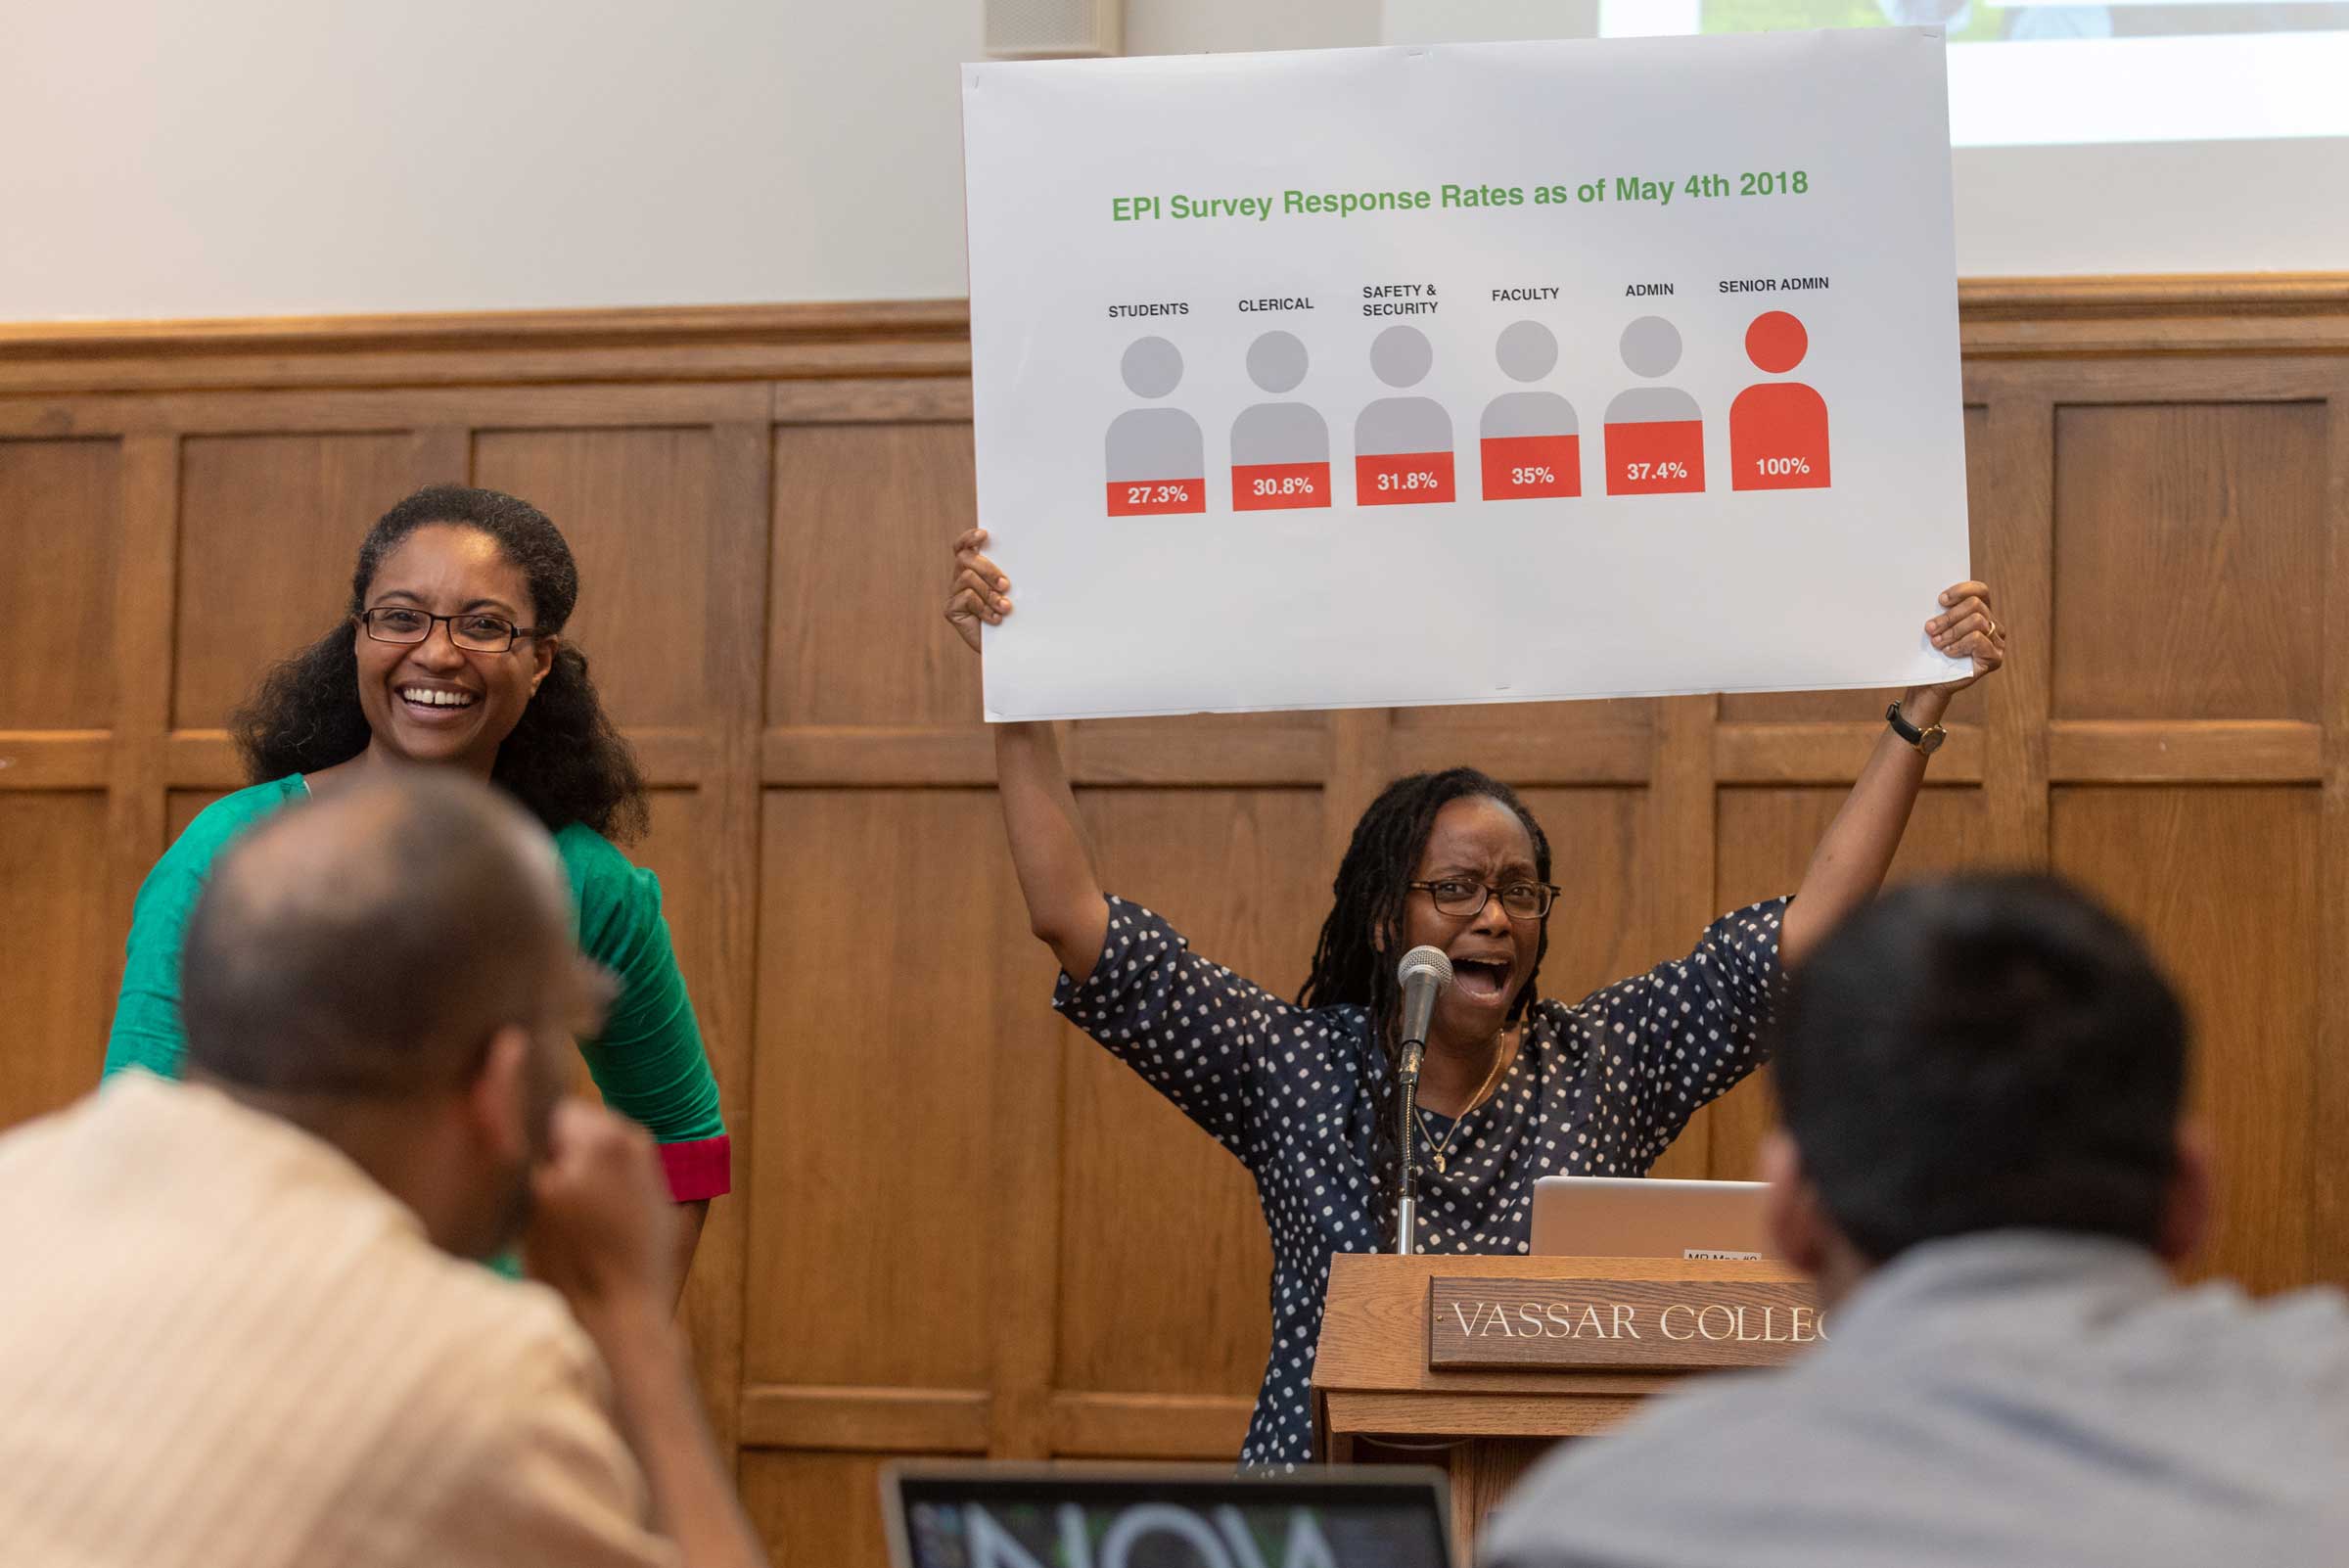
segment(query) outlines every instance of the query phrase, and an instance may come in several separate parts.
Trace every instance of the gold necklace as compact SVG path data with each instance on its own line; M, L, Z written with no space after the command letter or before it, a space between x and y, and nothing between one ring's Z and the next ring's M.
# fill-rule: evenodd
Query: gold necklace
M1497 1053L1496 1065L1469 1103L1465 1106L1440 1140L1434 1134L1427 1120L1427 1112L1422 1108L1413 1106L1422 1136L1429 1145L1432 1165L1438 1176L1446 1172L1449 1146L1468 1115L1474 1112L1497 1085L1510 1062L1514 1059L1515 1051L1504 1044ZM1504 1042L1519 1026L1512 1026L1499 1038Z

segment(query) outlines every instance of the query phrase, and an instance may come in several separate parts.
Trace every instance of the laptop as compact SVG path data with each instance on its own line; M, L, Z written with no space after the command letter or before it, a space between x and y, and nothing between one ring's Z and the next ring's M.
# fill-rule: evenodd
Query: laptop
M1536 1255L1685 1259L1769 1259L1775 1256L1764 1217L1765 1182L1551 1176L1538 1179L1532 1207L1530 1252Z
M1224 1466L1177 1464L1072 1465L908 1462L885 1466L881 1483L892 1568L1452 1568L1445 1476L1438 1470L1400 1465L1311 1467L1259 1477Z

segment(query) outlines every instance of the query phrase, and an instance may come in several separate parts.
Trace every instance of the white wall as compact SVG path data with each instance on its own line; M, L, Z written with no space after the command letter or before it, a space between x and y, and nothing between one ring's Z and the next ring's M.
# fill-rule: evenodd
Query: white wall
M981 51L979 0L0 0L0 320L110 319L953 297L964 293L957 66ZM1960 274L2349 267L2349 208L2329 199L2349 167L2341 143L1970 151L1958 160ZM1383 38L1589 30L1596 0L1126 0L1131 54L1375 44Z
M980 57L980 0L100 0L90 4L5 0L0 27L0 319L156 318L961 296L963 273L958 63ZM1130 52L1278 48L1377 41L1378 0L1130 0Z
M1960 145L1952 161L1957 271L1960 277L2349 270L2349 205L2330 197L2349 183L2349 138L2320 134L2304 140L2189 140L2210 133L2190 128L2215 102L2255 107L2285 120L2337 124L2337 85L2325 73L2334 46L2303 35L2235 40L2275 46L2268 66L2240 53L2225 64L2208 46L2218 40L2191 40L2192 54L2172 59L2193 70L2226 73L2210 103L2170 107L2151 95L2143 60L2110 57L2098 72L2069 44L2036 44L2035 69L2077 85L2079 121L2116 132L2150 121L2171 139L2093 145ZM1602 22L1600 0L1381 0L1381 42L1413 44L1598 36ZM1992 91L2005 74L2007 94L2026 93L2027 74L1985 69L1996 56L1952 57L1954 118L1963 119L1969 88L1976 125L2002 126L2035 119L2030 102ZM1699 19L1695 0L1614 0L1616 30L1687 31ZM2273 64L2280 58L2302 62L2290 70Z

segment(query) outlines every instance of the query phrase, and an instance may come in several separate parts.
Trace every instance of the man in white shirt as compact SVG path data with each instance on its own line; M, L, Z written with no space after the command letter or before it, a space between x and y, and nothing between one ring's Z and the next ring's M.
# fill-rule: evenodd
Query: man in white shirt
M188 926L183 1000L189 1082L126 1072L75 1106L0 1138L0 1545L6 1562L94 1568L563 1565L742 1568L764 1561L712 1447L672 1322L676 1215L647 1133L566 1093L575 1032L592 1032L611 986L573 946L564 875L545 832L488 787L433 769L353 788L269 819L224 854ZM521 1237L541 1283L506 1280L481 1265Z

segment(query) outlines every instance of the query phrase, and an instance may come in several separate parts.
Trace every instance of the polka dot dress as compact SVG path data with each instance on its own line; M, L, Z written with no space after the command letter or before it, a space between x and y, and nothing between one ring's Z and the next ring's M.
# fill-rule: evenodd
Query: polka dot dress
M1240 1159L1254 1176L1273 1246L1271 1353L1240 1460L1245 1465L1287 1465L1311 1459L1310 1382L1332 1254L1392 1250L1393 1196L1374 1189L1373 1127L1377 1090L1388 1073L1362 1006L1300 1007L1197 955L1165 920L1141 906L1114 899L1104 953L1084 983L1061 976L1053 1005L1126 1063ZM1786 899L1730 913L1712 925L1691 953L1571 1004L1540 1002L1518 1053L1490 1097L1463 1117L1438 1175L1420 1144L1419 1250L1478 1254L1526 1252L1534 1182L1546 1175L1642 1176L1694 1112L1755 1068L1777 978L1777 936ZM1451 1125L1430 1115L1436 1140Z

